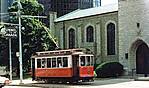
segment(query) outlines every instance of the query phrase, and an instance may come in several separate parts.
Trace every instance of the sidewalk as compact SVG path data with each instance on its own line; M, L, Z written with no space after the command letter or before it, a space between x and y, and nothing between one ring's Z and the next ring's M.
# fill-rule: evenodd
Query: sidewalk
M26 79L23 79L22 83L20 83L20 80L12 80L10 84L8 85L25 85L30 84L37 83L37 81L32 81L32 79L30 78Z

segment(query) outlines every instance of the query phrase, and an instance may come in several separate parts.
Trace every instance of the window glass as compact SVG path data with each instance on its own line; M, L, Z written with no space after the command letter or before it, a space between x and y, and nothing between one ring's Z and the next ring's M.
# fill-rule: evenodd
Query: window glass
M107 54L110 55L115 55L115 24L111 23L110 22L107 26Z
M86 65L86 66L90 66L91 61L90 60L90 56L86 56L86 62L87 60Z
M37 59L37 68L41 68L41 59Z
M56 58L52 58L52 68L55 68L56 66Z
M74 29L70 29L69 32L69 47L70 49L75 48L75 30Z
M94 35L93 37L94 33L93 28L94 27L91 26L87 27L86 32L86 41L89 42L93 42L94 40Z
M95 57L91 56L91 64L93 67L94 63L94 58Z
M85 56L81 56L80 59L81 66L85 66Z
M42 68L46 68L46 59L44 57L42 60Z
M57 60L57 64L60 69L62 66L62 61L61 57L58 57Z
M47 58L47 67L50 68L51 68L51 58Z
M68 67L68 58L67 57L63 57L63 67Z

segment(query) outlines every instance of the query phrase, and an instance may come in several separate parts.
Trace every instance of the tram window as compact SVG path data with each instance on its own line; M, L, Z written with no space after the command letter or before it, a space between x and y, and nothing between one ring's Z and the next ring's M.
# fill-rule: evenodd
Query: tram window
M61 57L58 57L57 59L57 63L58 67L62 67L62 61Z
M44 57L42 60L42 68L46 68L46 59Z
M85 56L81 56L80 59L81 66L85 66Z
M91 64L93 67L94 63L94 58L95 57L91 56Z
M51 68L51 58L47 58L47 67L50 68Z
M37 59L37 68L41 68L41 59Z
M52 58L52 68L55 68L56 66L56 58Z
M68 67L68 58L67 57L63 57L63 67Z
M86 56L86 62L87 60L86 65L86 66L90 66L91 61L90 60L90 56Z

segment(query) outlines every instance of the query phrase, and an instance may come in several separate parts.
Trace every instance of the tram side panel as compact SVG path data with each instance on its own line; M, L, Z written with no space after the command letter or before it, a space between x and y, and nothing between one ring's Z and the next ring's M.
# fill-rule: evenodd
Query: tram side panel
M72 77L72 68L49 68L41 69L43 68L39 69L41 68L37 69L36 68L36 72L35 76L38 77L44 77L48 78L53 77Z
M67 78L67 77L71 78L73 75L72 66L72 62L71 58L70 60L71 56L67 56L67 62L66 60L67 65L66 66L66 63L64 67L64 63L62 60L63 66L61 67L58 66L58 61L56 60L57 65L55 67L49 68L47 66L47 62L48 64L47 59L48 58L44 58L45 60L45 61L43 65L45 66L42 66L42 59L36 58L35 63L35 75L36 79L41 78ZM40 64L38 61L36 60L40 60ZM59 58L61 58L60 55ZM51 63L52 65L52 60ZM66 59L66 57L64 58Z

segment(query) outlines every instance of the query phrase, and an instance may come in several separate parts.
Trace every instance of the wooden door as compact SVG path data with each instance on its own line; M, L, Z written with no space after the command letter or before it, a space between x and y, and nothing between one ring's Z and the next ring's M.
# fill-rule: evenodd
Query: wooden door
M144 43L142 44L138 47L138 48L136 52L136 73L139 74L149 74L149 50L148 46Z

